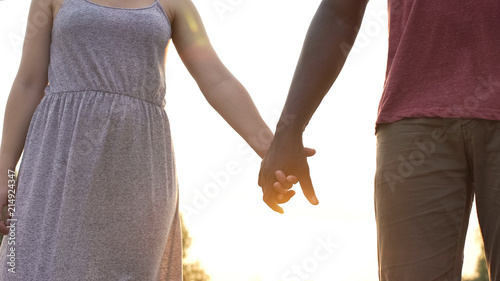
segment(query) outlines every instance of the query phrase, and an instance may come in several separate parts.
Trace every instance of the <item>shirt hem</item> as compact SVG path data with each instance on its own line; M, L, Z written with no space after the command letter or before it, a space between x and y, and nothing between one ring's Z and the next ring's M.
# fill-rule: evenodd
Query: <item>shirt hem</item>
M435 108L424 110L415 110L415 109L399 111L394 113L383 113L379 114L375 123L375 136L377 132L378 125L386 123L392 123L400 120L404 118L430 118L434 117L443 118L464 118L483 119L487 120L500 121L500 110L492 110L482 109L481 112L472 112L470 111L466 113L457 113L449 112L451 108L445 107L447 108Z

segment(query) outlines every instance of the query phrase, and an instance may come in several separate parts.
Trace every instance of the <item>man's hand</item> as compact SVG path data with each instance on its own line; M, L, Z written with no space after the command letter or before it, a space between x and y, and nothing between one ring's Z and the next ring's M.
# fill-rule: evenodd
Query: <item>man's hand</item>
M270 208L279 213L283 214L283 209L277 204L282 204L287 202L295 195L295 191L290 190L292 183L300 182L304 194L311 204L317 205L319 203L316 197L310 176L308 163L306 158L315 154L315 150L303 147L301 137L281 138L278 135L272 142L262 162L260 171L258 184L262 187L263 193L263 200Z

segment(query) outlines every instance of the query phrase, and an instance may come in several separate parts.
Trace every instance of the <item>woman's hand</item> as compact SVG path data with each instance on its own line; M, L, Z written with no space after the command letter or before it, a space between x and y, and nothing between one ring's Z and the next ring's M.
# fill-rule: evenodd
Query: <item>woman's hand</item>
M5 220L2 220L2 216L4 207L8 205L9 199L13 199L15 203L15 201L17 186L14 170L1 168L0 175L0 232L4 235L8 235L9 231L9 227L8 227L11 223L10 219L12 218L11 215L12 214L11 210L7 209Z

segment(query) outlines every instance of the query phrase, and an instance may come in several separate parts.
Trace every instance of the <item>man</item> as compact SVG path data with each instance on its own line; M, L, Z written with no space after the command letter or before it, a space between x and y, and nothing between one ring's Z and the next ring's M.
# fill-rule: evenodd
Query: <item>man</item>
M460 281L463 261L463 250L471 206L475 195L479 222L483 238L490 280L500 281L500 65L500 0L474 0L389 0L389 45L386 77L375 128L377 140L377 166L375 178L375 215L377 224L379 280L400 281ZM264 191L263 199L273 210L282 213L281 204L289 200L294 193L291 184L286 182L286 175L296 175L310 204L318 204L311 180L302 142L302 134L314 112L340 72L356 37L363 18L367 0L323 0L309 28L282 115L277 127L275 137L263 161L259 177L259 184Z

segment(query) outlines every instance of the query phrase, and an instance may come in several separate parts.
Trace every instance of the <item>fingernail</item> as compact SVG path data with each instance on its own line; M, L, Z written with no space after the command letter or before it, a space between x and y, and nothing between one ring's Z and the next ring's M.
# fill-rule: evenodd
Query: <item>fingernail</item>
M319 202L316 196L314 194L312 197L312 203L315 205L319 204Z

